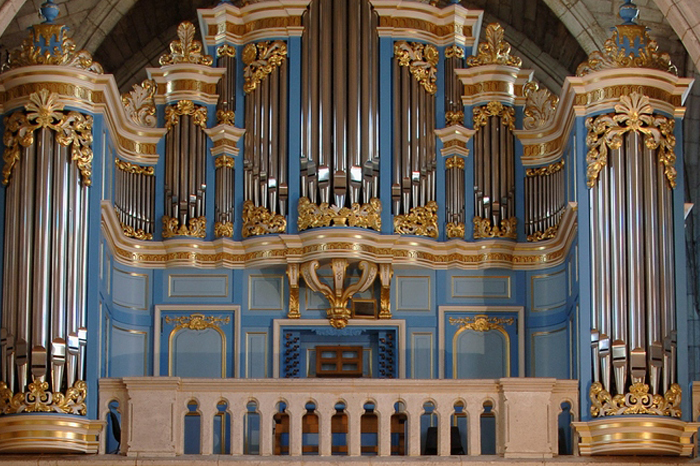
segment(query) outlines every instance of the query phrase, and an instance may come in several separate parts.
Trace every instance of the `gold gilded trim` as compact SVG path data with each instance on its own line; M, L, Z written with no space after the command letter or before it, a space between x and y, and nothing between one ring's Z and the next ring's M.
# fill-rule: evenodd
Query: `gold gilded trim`
M174 126L179 124L180 117L184 115L190 115L194 124L206 129L207 115L207 107L195 105L191 100L179 100L176 105L169 106L165 108L165 128L169 131Z
M228 44L223 44L216 49L217 57L226 57L235 58L236 56L236 47Z
M636 383L632 384L628 393L615 395L613 398L610 393L605 390L600 382L593 382L589 394L592 404L590 410L592 417L601 417L614 415L647 414L680 418L681 414L681 405L682 391L680 386L674 382L664 395L654 395L649 393L649 385L642 383Z
M540 89L538 83L530 81L524 87L524 91L526 98L526 103L524 113L523 128L526 130L534 130L542 128L546 126L553 120L560 98L552 94L548 89L544 88Z
M246 66L244 70L244 77L245 81L244 88L245 93L249 93L256 89L258 84L270 74L278 67L282 65L287 55L287 44L280 39L275 41L264 41L256 43L251 43L245 46L243 50L243 61Z
M43 412L54 412L86 416L87 412L85 401L87 394L87 384L81 380L76 381L65 393L48 391L49 386L48 382L36 380L28 385L28 392L13 394L5 382L0 382L0 413L5 414Z
M577 94L574 98L574 105L584 105L589 106L607 100L616 100L624 95L628 96L635 92L646 96L650 98L666 102L675 107L682 106L682 96L672 94L664 90L654 87L639 85L616 85L597 89L581 94Z
M446 126L459 125L463 124L464 116L464 111L447 111L445 115Z
M215 168L228 168L233 169L235 164L235 159L232 157L226 155L222 155L218 157L217 157L214 162Z
M173 323L178 324L173 330L173 332L177 331L181 329L186 329L200 331L209 328L216 328L230 323L230 316L222 317L206 316L200 313L194 313L186 316L173 317L167 316L165 318L165 322L169 324Z
M202 53L202 43L194 39L196 32L195 26L191 22L185 21L179 25L177 31L179 39L170 43L170 53L162 55L159 60L161 66L183 63L211 66L214 59L210 56Z
M558 172L563 168L566 160L562 159L558 161L547 166L535 168L526 169L526 177L543 176L548 176Z
M548 239L555 238L558 230L559 224L549 227L543 232L538 231L532 234L527 236L527 242L535 242L542 241Z
M516 227L517 223L517 218L513 217L501 220L501 224L500 227L496 225L492 226L491 220L479 217L474 217L474 239L499 237L516 239L517 237Z
M399 66L408 67L410 72L418 82L422 85L426 92L434 95L437 91L437 66L439 58L439 53L436 47L432 45L415 42L398 41L394 43L394 56L398 60Z
M214 231L215 237L233 237L233 222L215 222Z
M445 168L447 169L451 169L455 168L464 170L465 166L465 162L463 158L458 156L454 156L445 160Z
M400 234L426 236L434 238L438 238L438 223L437 210L438 206L436 201L431 201L422 207L415 207L410 210L408 214L398 215L394 216L394 233Z
M664 173L671 188L675 188L677 173L675 167L676 156L674 152L675 143L674 128L674 120L654 113L648 97L634 92L629 96L621 96L619 102L614 108L616 113L600 115L596 117L589 117L586 121L586 126L588 130L587 143L589 149L586 156L587 168L587 184L589 188L595 186L600 172L607 164L608 150L614 150L622 147L624 134L631 131L643 133L645 146L649 149L657 150L658 161L664 165Z
M372 198L369 203L365 204L353 203L351 208L344 207L340 208L323 203L320 206L313 203L306 197L299 198L298 209L298 229L301 231L312 228L335 226L346 226L373 229L377 231L381 231L381 213L382 209L381 202L376 198Z
M154 98L157 90L157 85L155 81L147 79L140 84L133 85L133 89L127 93L121 95L121 99L128 117L138 125L149 128L155 128L157 123L156 114L156 110Z
M513 107L503 105L501 102L495 101L491 101L487 105L473 108L473 119L474 129L477 130L488 123L488 119L492 116L501 117L501 124L512 131L515 129L515 111Z
M471 67L491 64L506 65L516 67L522 66L522 62L521 58L510 54L511 49L511 45L504 40L504 30L498 23L492 23L487 26L485 34L487 41L479 43L477 56L471 56L467 58L467 66Z
M152 240L153 238L152 233L148 233L141 229L135 229L127 224L122 224L123 233L127 237L131 237L140 240Z
M453 45L446 47L444 52L445 56L445 58L464 58L465 56L464 50L460 47L456 45Z
M432 22L416 18L403 18L380 16L379 21L379 28L391 28L398 29L419 30L440 37L450 36L456 33L468 36L472 35L472 26L456 24L442 25L437 25Z
M515 322L515 318L490 317L486 315L476 315L472 317L470 316L458 318L453 317L449 317L448 321L452 325L460 326L463 329L469 329L478 332L486 332L492 330L503 330L506 325L511 325Z
M129 162L123 161L119 158L115 158L115 167L120 170L128 173L141 175L152 176L154 175L154 167L150 166L142 166L134 164Z
M244 201L242 217L243 222L242 233L243 238L267 234L275 234L284 233L286 229L286 221L285 217L279 214L273 214L266 208L262 206L257 206L250 200Z
M163 216L162 220L163 222L163 231L162 235L164 239L170 238L176 236L189 236L203 238L206 236L206 217L191 218L189 221L189 226L185 225L180 225L179 219L167 216Z
M208 31L208 35L212 36L227 33L241 37L253 31L258 32L265 29L281 29L302 27L301 16L288 16L286 17L281 17L263 18L242 24L238 24L230 22L215 24L209 24Z
M233 126L235 122L235 114L233 110L219 110L216 112L217 124L224 124Z
M466 227L465 229L465 224L461 222L457 223L450 222L446 224L446 234L448 238L459 238L463 239L465 235Z

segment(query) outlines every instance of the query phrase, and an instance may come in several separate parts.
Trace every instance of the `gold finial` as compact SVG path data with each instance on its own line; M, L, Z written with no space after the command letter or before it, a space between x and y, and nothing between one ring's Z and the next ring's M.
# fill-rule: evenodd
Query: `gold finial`
M196 29L192 23L186 21L180 24L177 31L179 39L170 43L170 53L162 55L159 60L160 66L170 65L180 63L198 64L211 66L214 60L210 55L202 54L202 42L195 40Z
M504 40L504 30L498 23L492 23L487 26L486 31L486 41L478 44L478 55L467 57L467 65L471 67L489 64L507 65L510 66L519 67L523 64L521 58L510 54L511 49L511 45Z

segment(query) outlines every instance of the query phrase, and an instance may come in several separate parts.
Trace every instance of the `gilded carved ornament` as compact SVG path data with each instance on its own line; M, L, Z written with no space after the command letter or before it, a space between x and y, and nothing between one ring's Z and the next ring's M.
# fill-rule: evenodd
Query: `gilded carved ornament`
M155 128L157 123L156 114L156 110L154 98L157 91L157 85L155 81L146 79L140 84L135 84L132 90L127 93L121 95L121 99L128 117L137 125L149 128Z
M532 234L527 236L527 242L536 242L545 240L555 238L558 230L558 224L553 226L549 227L543 232L538 231Z
M176 331L180 329L184 329L200 331L210 328L219 327L230 323L230 317L224 317L206 316L200 313L194 313L189 315L176 317L166 316L164 321L169 324L173 323L178 324L173 331Z
M467 58L467 66L471 67L491 64L506 65L516 67L522 66L522 62L521 58L510 54L511 49L511 45L504 40L504 30L498 23L492 23L487 26L485 33L486 41L479 43L477 56L471 56Z
M576 72L576 76L583 76L592 72L608 69L619 68L648 68L661 70L677 75L677 68L672 64L669 53L658 53L658 43L650 38L645 26L639 25L618 25L613 31L611 38L605 41L603 51L595 51L589 54L588 59L579 65ZM634 44L636 39L643 45L635 50L628 50L620 42L627 38L630 44Z
M528 82L524 87L526 99L526 105L524 111L523 127L527 130L534 130L542 128L552 121L556 112L557 106L559 102L559 98L551 93L548 89L544 88L540 89L537 83L533 82Z
M398 215L394 216L394 233L399 234L426 236L434 238L438 238L438 231L437 202L431 201L422 207L415 207L410 210L408 214Z
M587 167L587 184L589 188L595 186L599 173L607 165L608 151L618 149L623 145L623 136L627 133L632 131L642 133L644 137L644 144L648 149L657 150L658 161L664 166L664 173L671 188L675 188L677 173L674 166L676 159L674 151L675 144L674 127L675 123L673 119L654 114L648 97L634 92L628 96L621 96L620 101L614 108L616 113L600 115L596 117L589 117L586 121L588 151L586 157Z
M222 109L217 111L216 116L218 124L222 124L229 125L233 126L235 122L235 114L233 110L224 110Z
M123 232L126 237L134 238L140 240L153 240L153 234L145 232L145 230L141 229L135 229L132 227L121 222L121 225Z
M566 160L562 159L547 166L535 168L530 168L526 169L526 177L543 176L548 176L558 172L563 169Z
M300 266L297 262L288 264L286 273L288 278L289 286L289 310L286 318L297 319L301 317L300 313L299 288Z
M394 45L394 56L398 60L399 66L407 67L416 80L422 85L426 92L434 95L437 91L437 67L439 56L437 48L433 45L414 42L398 41Z
M235 164L235 159L232 157L226 155L222 155L218 157L217 157L214 162L215 168L228 168L233 169Z
M154 167L150 166L142 166L138 165L128 162L122 160L118 158L115 158L115 167L120 170L132 174L134 174L150 176L154 176Z
M194 25L190 22L185 21L179 25L177 31L179 39L170 43L170 53L162 55L159 60L161 66L183 63L211 66L214 59L210 56L202 53L202 43L195 39L196 30Z
M284 233L286 229L286 221L285 217L279 214L273 214L266 208L262 206L255 206L252 200L248 200L243 203L242 221L243 219L242 234L243 238L267 234L275 234Z
M473 119L474 129L477 130L488 123L489 117L495 116L501 118L501 124L512 131L515 129L515 111L513 107L503 105L501 102L495 101L491 101L487 105L473 108Z
M514 217L502 219L500 226L496 225L493 225L490 219L478 217L474 217L474 239L499 237L517 239L517 234L516 230L517 222L517 218Z
M180 225L179 219L167 216L162 217L163 225L163 230L162 235L164 239L170 238L176 236L189 236L199 238L204 238L206 235L206 217L201 217L191 218L189 221L189 225Z
M228 44L224 44L220 46L218 46L216 51L217 53L217 57L226 57L235 58L236 56L236 47Z
M381 213L382 209L381 202L376 198L372 198L369 203L364 204L354 203L350 208L346 207L341 208L324 203L317 205L313 203L306 197L301 197L298 203L298 229L301 231L312 228L335 226L346 226L362 228L370 228L380 232L381 228Z
M453 156L445 160L445 168L447 169L451 169L455 168L464 170L465 166L465 162L463 158L458 156Z
M11 52L8 63L11 69L34 65L51 65L66 66L85 70L100 74L104 72L102 66L93 60L92 54L85 50L76 51L77 45L68 35L67 28L61 24L44 24L33 25L29 36L24 39L20 46ZM45 44L55 43L53 49L47 46L43 47L39 45L43 39Z
M29 384L27 392L14 394L8 387L5 382L0 382L0 414L30 413L53 412L85 416L87 412L85 401L87 393L87 384L81 380L76 381L65 393L59 392L52 392L48 390L49 386L48 382L36 380Z
M175 105L169 106L165 108L165 127L168 131L180 122L180 117L184 115L190 115L194 124L203 128L206 128L207 116L207 107L195 105L191 100L181 100Z
M282 65L287 55L287 45L284 41L278 40L276 41L265 41L246 45L243 50L243 61L245 65L244 72L245 83L243 87L245 92L249 93L256 89L258 84L270 74L278 67Z
M667 392L663 395L649 393L649 385L642 383L635 383L631 385L629 393L612 396L605 390L600 382L593 382L589 394L592 404L590 409L592 417L600 417L618 415L643 414L667 416L679 418L681 414L681 403L682 393L681 388L677 383L672 384Z
M460 222L457 223L449 222L446 225L446 236L449 238L464 238L466 229L464 223Z
M233 237L233 222L215 222L214 229L214 234L216 238L223 237Z
M452 45L445 48L445 58L459 58L461 59L465 57L464 49L459 46L456 45Z
M392 317L391 312L391 282L393 275L393 269L391 264L387 263L380 263L378 272L381 284L380 299L380 306L379 319L389 319Z
M461 125L464 119L464 111L447 111L445 115L446 125L447 126L457 125Z
M492 330L504 329L504 326L511 325L515 322L515 318L490 317L486 315L477 315L472 317L470 316L458 318L450 317L448 322L452 325L459 326L462 328L472 330L478 332L486 332Z
M58 94L50 93L46 88L31 94L25 108L26 112L18 111L4 119L5 129L4 137L5 149L3 156L4 164L2 173L4 185L8 185L14 168L22 152L21 148L31 146L34 142L34 131L41 128L48 128L56 132L56 141L63 146L71 148L71 159L75 161L81 176L83 184L87 186L91 186L92 164L93 154L91 146L93 140L92 131L93 116L73 111L63 112L63 105L58 102Z

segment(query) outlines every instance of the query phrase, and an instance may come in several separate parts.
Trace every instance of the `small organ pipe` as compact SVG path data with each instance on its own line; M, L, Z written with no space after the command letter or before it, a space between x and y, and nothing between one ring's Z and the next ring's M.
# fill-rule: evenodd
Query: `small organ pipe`
M287 83L287 67L286 62L283 62L278 69L280 86L280 95L279 100L282 104L284 111L281 106L279 109L279 119L276 131L279 135L278 140L278 172L279 210L281 215L286 215L287 211L288 193L287 166L286 162L287 160L287 119L286 104L288 96Z

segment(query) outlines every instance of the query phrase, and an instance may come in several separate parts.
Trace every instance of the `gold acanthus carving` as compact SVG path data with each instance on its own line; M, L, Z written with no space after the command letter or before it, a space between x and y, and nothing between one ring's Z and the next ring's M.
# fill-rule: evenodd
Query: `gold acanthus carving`
M286 219L280 214L273 214L266 208L262 206L257 206L250 200L246 200L243 205L242 221L243 219L242 234L243 238L267 234L275 234L284 233L286 229Z
M243 87L245 92L249 93L256 89L259 83L275 70L275 69L283 64L287 54L287 44L281 40L275 41L265 41L246 45L243 50L243 61L246 66L244 70L244 75L245 83Z
M473 119L474 129L477 130L488 123L489 117L493 116L497 117L501 117L501 124L509 129L513 131L515 127L515 111L513 107L503 105L501 102L495 101L491 101L487 105L473 108Z
M121 99L126 111L127 115L132 121L138 125L149 128L155 128L157 123L154 97L157 90L157 85L155 81L146 79L140 84L135 84L129 93L122 94Z
M345 287L346 271L349 264L347 259L335 258L330 260L333 274L333 288L322 281L316 273L320 263L315 260L307 262L301 265L301 273L308 287L314 291L322 293L328 300L330 306L327 313L331 325L336 328L341 329L346 326L351 316L351 311L347 307L349 299L355 294L365 292L374 281L377 275L378 268L376 264L361 260L357 266L362 273L357 282Z
M381 214L382 208L380 200L376 198L372 198L369 203L363 204L353 203L351 207L341 207L331 206L327 203L322 203L320 206L313 203L306 197L299 198L298 209L298 229L301 231L311 228L327 227L332 226L346 226L362 228L370 228L380 232L381 228Z
M154 167L148 166L142 166L138 165L128 162L122 160L118 158L115 158L115 164L116 168L120 170L128 173L141 175L152 176L154 175Z
M531 81L524 86L524 90L526 98L526 105L524 111L523 127L527 130L534 130L542 128L548 125L554 117L560 98L552 94L548 89L544 88L540 89L538 84Z
M466 229L464 223L460 222L458 223L448 222L446 225L446 234L448 238L464 238Z
M410 210L408 214L398 215L394 216L394 233L399 234L425 236L434 238L438 238L438 232L437 202L431 201L422 207L415 207Z
M224 44L220 46L219 46L216 51L217 53L217 57L226 57L235 58L236 56L236 47L229 44Z
M464 119L464 111L448 111L445 115L446 122L446 126L461 125Z
M517 239L517 234L516 230L517 222L517 218L514 217L502 219L500 226L492 224L491 220L479 217L474 217L474 239L499 237Z
M539 232L539 231L527 236L527 242L535 242L542 241L548 239L555 238L558 230L558 224L553 226L549 227L543 232Z
M214 162L215 168L226 168L233 169L235 165L235 159L232 157L226 155L222 155L218 157L217 157Z
M445 48L445 58L464 58L465 56L464 50L460 47L456 45L452 45Z
M52 392L48 390L49 386L48 382L35 380L28 385L28 392L14 394L8 387L5 382L0 382L0 414L53 412L86 416L87 412L85 401L87 394L87 384L81 380L76 381L65 393L56 391Z
M380 306L379 319L389 319L392 317L391 310L391 281L393 274L393 269L391 264L385 263L380 263L378 272L381 284L380 299Z
M676 156L674 152L675 143L674 128L674 120L660 115L654 114L648 97L633 92L630 96L620 96L620 102L614 107L616 114L606 114L588 118L585 125L588 130L587 145L589 149L586 156L587 167L587 184L589 188L595 186L600 171L607 165L608 151L622 147L624 134L632 131L642 133L644 137L644 144L648 149L657 150L658 161L664 166L664 173L671 188L675 188L677 173L675 167Z
M198 106L189 100L181 100L175 105L169 106L165 108L165 127L168 131L180 122L180 117L184 115L190 115L194 124L206 129L207 115L207 108L204 106Z
M176 317L166 316L165 322L169 324L178 324L173 331L176 331L180 329L186 329L200 331L210 328L219 327L230 323L230 317L224 317L206 316L200 313L194 313L189 315Z
M93 60L92 54L85 50L76 51L77 45L68 35L66 26L55 24L38 24L33 26L30 34L22 41L21 45L10 53L9 60L10 69L34 65L55 65L72 67L89 71L99 74L104 72L102 66ZM42 53L42 47L36 45L42 40L47 44L52 42L57 43L51 50L48 46Z
M677 68L672 64L669 53L658 53L658 43L651 39L645 26L639 25L619 25L613 31L611 38L605 41L603 51L595 51L588 55L588 59L579 65L576 72L576 76L583 76L592 72L615 68L646 68L662 70L677 75ZM629 40L629 44L633 44L637 38L644 45L636 50L632 50L627 54L624 46L620 46L620 35Z
M511 325L515 322L515 318L490 317L486 315L476 315L472 317L470 316L458 318L450 317L449 322L451 325L460 326L461 328L468 329L478 332L486 332L492 330L504 329L506 326Z
M233 110L222 110L217 111L216 115L218 124L222 124L229 125L233 126L235 122L235 114Z
M91 146L93 141L92 128L93 119L91 115L84 115L76 111L63 112L63 105L58 102L58 95L43 89L38 92L31 94L25 108L26 112L18 111L4 119L5 129L4 137L5 149L3 156L4 164L2 175L4 185L8 185L15 165L19 161L22 148L31 146L34 142L34 131L41 128L48 128L56 132L56 141L66 147L71 146L71 157L80 171L83 184L87 186L91 186L92 164L93 154Z
M288 278L290 292L289 293L289 308L287 317L291 319L297 319L301 317L300 312L299 289L300 266L297 262L288 264L286 273Z
M437 66L439 58L439 54L437 48L433 45L414 42L398 41L394 45L394 56L398 60L399 66L408 67L410 72L429 94L434 94L437 92Z
M162 220L163 222L163 231L162 236L167 239L176 236L188 236L200 238L204 238L206 235L206 217L202 216L202 217L191 218L189 221L189 225L180 225L179 219L167 216L164 216Z
M214 231L215 237L233 237L233 222L215 222Z
M170 43L170 53L162 55L159 60L161 66L183 63L211 66L213 62L213 57L202 53L202 43L195 39L196 30L194 25L190 22L185 21L179 25L177 31L179 39Z
M649 385L642 383L636 383L632 384L628 393L613 396L605 390L600 382L593 382L589 394L592 404L590 409L592 417L600 417L618 415L643 414L666 416L679 418L681 414L681 405L682 391L679 385L675 383L670 386L668 391L663 395L649 393Z
M153 240L153 235L144 231L143 229L135 229L128 225L122 223L121 225L123 230L124 235L127 237L134 238L140 240Z
M504 30L498 23L492 23L487 26L485 34L486 41L478 44L478 52L476 56L471 56L467 58L467 66L472 67L490 64L505 65L519 67L523 64L521 58L510 54L511 50L511 45L504 40Z
M455 168L464 170L465 166L465 162L463 158L458 156L453 156L451 157L446 159L445 162L445 168L447 169L451 169Z
M563 169L566 160L562 159L547 166L535 168L530 168L526 169L526 177L542 176L546 176L551 175L558 172Z

